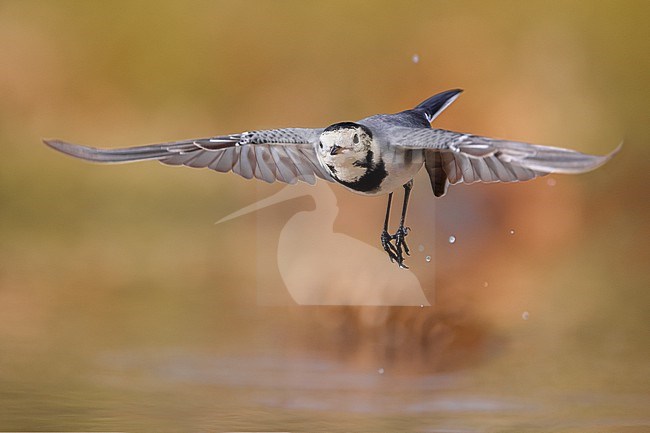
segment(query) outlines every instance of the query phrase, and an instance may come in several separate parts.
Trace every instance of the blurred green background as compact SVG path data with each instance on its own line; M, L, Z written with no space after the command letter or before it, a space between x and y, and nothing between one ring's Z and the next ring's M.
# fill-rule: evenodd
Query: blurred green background
M167 2L1 1L0 10L0 431L255 431L650 431L649 232L648 163L650 152L650 3L646 1L383 1ZM425 178L417 178L410 219L411 264L433 306L428 308L258 306L255 263L275 259L256 254L256 216L216 226L214 221L280 188L232 176L150 163L101 167L63 157L41 144L41 138L56 137L97 146L124 146L282 126L317 126L410 108L435 92L457 87L467 90L436 122L437 127L605 154L625 139L623 151L602 169L580 176L553 176L522 184L457 186L435 203ZM376 246L386 198L362 198L335 188L340 210L334 229ZM259 213L268 228L279 232L289 216L313 205L297 200Z

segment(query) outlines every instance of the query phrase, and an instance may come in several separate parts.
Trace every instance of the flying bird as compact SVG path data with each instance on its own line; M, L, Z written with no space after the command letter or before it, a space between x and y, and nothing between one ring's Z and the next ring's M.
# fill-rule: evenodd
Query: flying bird
M68 155L95 162L118 163L148 160L157 160L165 164L211 169L220 172L233 172L248 179L255 178L271 183L276 181L293 184L299 181L314 184L317 178L337 183L353 192L369 196L388 194L388 201L380 242L391 261L406 269L405 255L411 255L405 239L410 229L404 224L414 175L424 166L430 178L433 194L437 197L444 196L449 186L460 183L525 181L551 173L575 174L590 171L604 164L617 153L621 146L605 156L590 155L567 149L490 138L440 129L431 128L431 122L461 94L462 90L454 89L434 95L413 108L394 114L378 114L353 122L339 122L323 128L288 128L250 131L226 135L117 149L101 149L73 144L55 139L43 141L49 146ZM388 230L393 193L401 187L405 190L400 220L397 230L391 235Z

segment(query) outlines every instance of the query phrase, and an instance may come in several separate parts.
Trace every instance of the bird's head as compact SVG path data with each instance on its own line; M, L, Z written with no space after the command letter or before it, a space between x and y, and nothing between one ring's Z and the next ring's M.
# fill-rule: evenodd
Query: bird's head
M367 127L353 122L343 122L331 125L323 130L320 136L320 141L318 147L319 157L326 162L341 162L347 159L356 160L363 156L364 157L370 149L373 141L372 133Z

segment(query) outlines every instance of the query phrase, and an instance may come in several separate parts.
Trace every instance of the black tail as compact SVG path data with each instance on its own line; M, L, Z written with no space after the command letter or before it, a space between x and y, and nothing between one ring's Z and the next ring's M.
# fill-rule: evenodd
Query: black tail
M463 90L461 89L454 89L439 93L429 98L418 105L412 111L418 111L424 114L429 122L431 122L446 108L456 99Z

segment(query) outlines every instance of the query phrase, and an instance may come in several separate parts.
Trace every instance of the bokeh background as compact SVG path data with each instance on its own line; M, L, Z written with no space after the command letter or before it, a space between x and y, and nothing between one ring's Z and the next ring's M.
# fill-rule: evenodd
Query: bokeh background
M356 431L497 432L650 431L649 236L648 164L650 149L650 3L646 1L477 1L167 2L1 1L0 10L0 431ZM280 189L229 175L149 163L106 167L81 163L42 146L41 138L56 137L97 146L124 146L282 126L316 126L409 108L435 92L457 87L467 90L435 123L438 127L605 154L624 139L624 150L602 169L580 176L552 176L521 184L456 186L443 199L433 200L427 178L417 178L410 216L411 268L421 282L432 307L303 307L289 301L272 306L259 303L260 290L282 291L281 280L270 272L259 282L258 263L274 263L273 246L260 249L260 236L272 241L293 214L314 208L309 198L299 198L217 226L214 221ZM386 198L361 198L335 187L339 210L334 229L376 247Z

